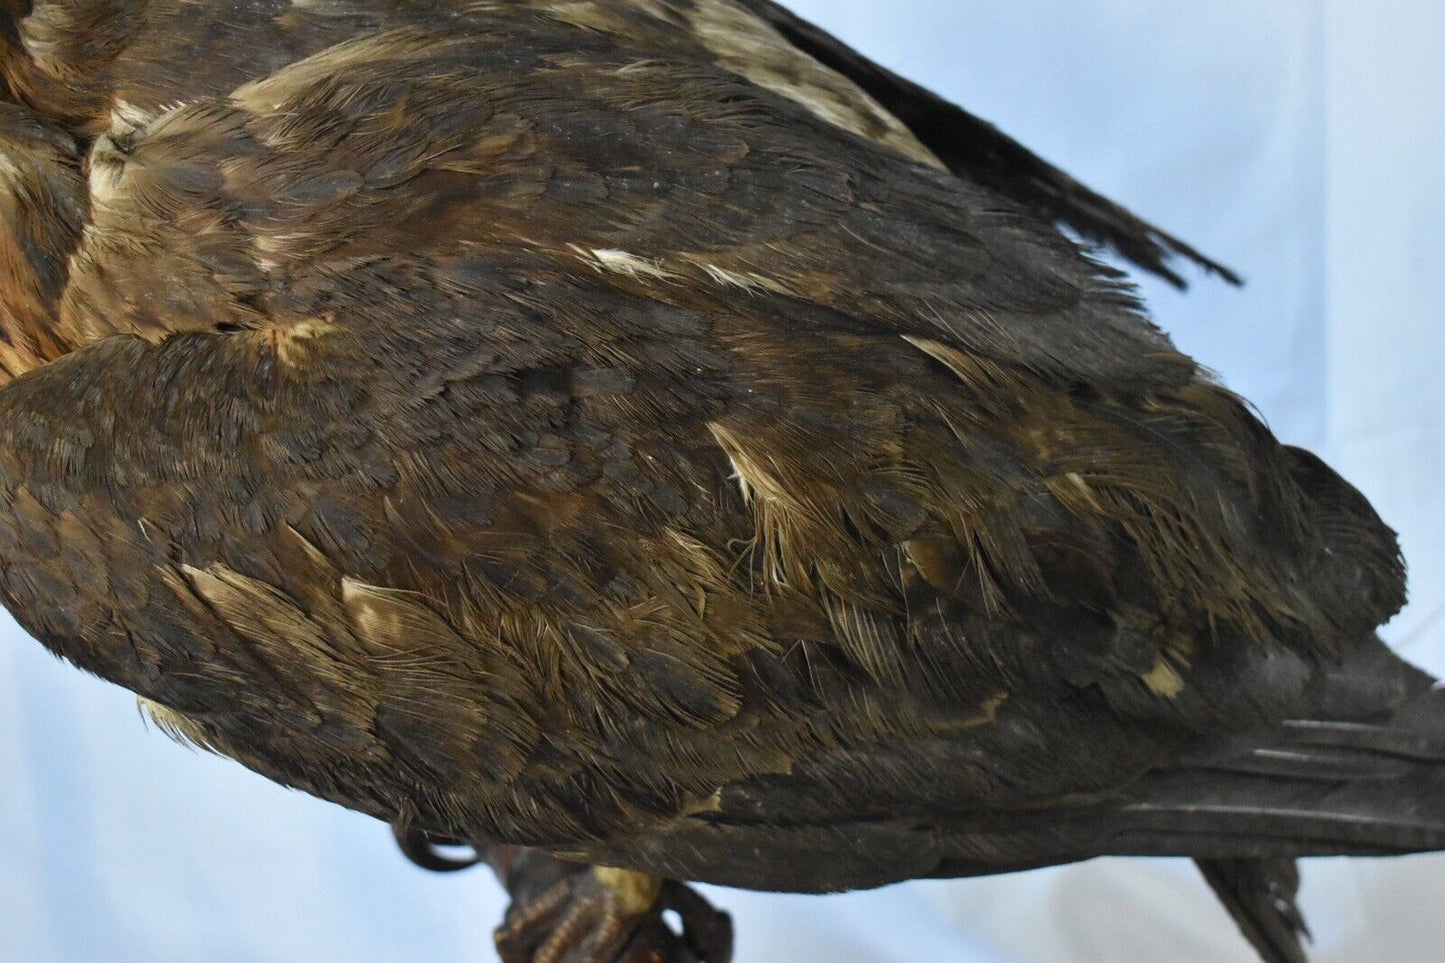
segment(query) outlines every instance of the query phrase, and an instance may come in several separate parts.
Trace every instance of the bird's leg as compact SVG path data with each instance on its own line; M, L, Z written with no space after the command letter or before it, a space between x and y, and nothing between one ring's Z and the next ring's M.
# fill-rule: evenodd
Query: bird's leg
M497 948L504 963L728 963L732 954L732 927L729 915L713 908L700 894L684 884L643 873L562 861L538 850L512 846L475 846L476 857L456 858L442 852L441 847L452 843L415 830L397 827L394 832L404 854L420 867L446 873L487 861L513 898L505 919L496 932ZM674 932L663 916L670 911L681 921L682 933Z
M501 846L489 848L486 857L514 900L495 938L504 963L727 963L732 956L731 918L713 908L690 887L644 873L565 862L536 850ZM663 917L668 910L677 914L682 923L682 933L673 932Z

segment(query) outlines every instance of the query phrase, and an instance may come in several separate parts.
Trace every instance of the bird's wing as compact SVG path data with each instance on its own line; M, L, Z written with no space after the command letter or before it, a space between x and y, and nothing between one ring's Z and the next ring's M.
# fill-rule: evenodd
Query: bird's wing
M90 224L72 264L58 334L80 349L0 388L1 591L20 621L59 652L149 698L181 733L327 798L438 834L578 847L693 877L735 872L746 885L858 885L943 870L939 828L963 812L1010 813L1101 793L1153 765L1183 740L1276 718L1298 702L1317 654L1351 645L1398 605L1400 575L1389 531L1277 445L1244 408L1172 349L1106 271L1007 199L873 146L704 58L640 56L608 34L506 9L466 30L393 29L355 39L220 98L202 98L98 138L90 159ZM889 842L860 853L847 821L888 822ZM751 867L735 847L750 812L765 826ZM834 862L802 876L798 856L826 852ZM667 843L726 823L734 834Z
M735 0L773 27L792 44L858 86L901 123L956 175L988 187L1048 220L1066 225L1090 240L1108 246L1139 267L1184 288L1186 281L1169 266L1173 257L1181 257L1237 285L1242 280L1234 272L1074 179L989 123L866 58L836 38L770 0Z
M715 63L803 106L819 118L921 163L941 166L1008 199L1033 214L1111 248L1131 262L1182 287L1186 283L1169 262L1179 256L1236 284L1235 273L1085 186L988 123L881 66L770 0L645 0L628 4L605 0L515 0L499 9L451 0L384 4L359 0L267 7L157 0L122 14L123 0L113 15L97 18L86 4L50 5L33 26L20 28L35 55L7 69L29 102L100 131L116 111L146 114L198 96L223 96L243 82L368 32L409 26L437 30L462 28L502 16L546 17L633 45L643 55L682 55Z

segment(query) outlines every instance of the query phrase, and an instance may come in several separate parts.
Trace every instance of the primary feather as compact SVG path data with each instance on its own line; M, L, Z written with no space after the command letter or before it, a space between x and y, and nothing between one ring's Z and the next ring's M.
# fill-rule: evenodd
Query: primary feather
M1147 320L1127 285L1055 229L1059 221L1162 273L1166 252L1195 253L1079 186L982 123L874 66L776 7L753 0L252 5L43 2L4 34L7 251L5 385L0 395L0 595L22 624L56 652L146 698L170 730L287 784L437 838L501 841L684 879L810 892L1015 869L1115 853L1195 855L1256 945L1284 960L1300 932L1288 857L1445 848L1440 705L1429 681L1382 648L1373 634L1405 597L1396 540L1361 496L1310 454L1285 447Z

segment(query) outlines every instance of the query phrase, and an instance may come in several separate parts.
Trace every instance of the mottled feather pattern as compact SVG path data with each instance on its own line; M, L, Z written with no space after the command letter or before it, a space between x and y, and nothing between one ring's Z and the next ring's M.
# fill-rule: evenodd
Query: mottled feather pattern
M21 269L22 203L61 211L11 321L0 405L0 594L22 624L56 652L146 698L162 726L287 784L437 837L514 843L676 877L764 888L832 890L922 876L1001 871L1111 852L1181 850L1144 811L1168 793L1168 765L1316 712L1315 691L1404 601L1395 538L1357 493L1310 455L1286 447L1146 319L1130 288L1007 190L951 172L902 120L782 39L757 3L675 0L642 3L158 4L170 19L120 0L41 3L7 43L6 88L19 102L0 113L5 271ZM177 58L165 30L194 31L193 57Z

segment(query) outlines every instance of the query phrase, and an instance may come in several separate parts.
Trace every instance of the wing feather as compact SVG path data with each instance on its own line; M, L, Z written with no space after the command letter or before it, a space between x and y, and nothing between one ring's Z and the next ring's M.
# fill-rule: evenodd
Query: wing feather
M0 593L22 622L55 650L192 721L181 731L289 784L437 835L535 844L689 876L799 885L797 857L827 839L836 873L807 886L857 885L977 862L1010 866L1061 858L1048 832L1005 847L979 828L1054 807L1096 805L1187 742L1280 718L1298 708L1313 665L1365 638L1398 597L1392 536L1342 482L1286 449L1151 326L1112 275L1006 197L879 149L701 55L636 47L521 8L483 8L443 33L412 24L350 39L223 97L201 97L97 140L100 185L62 303L60 329L77 350L0 388ZM749 866L728 861L757 821L795 828ZM1368 583L1376 604L1362 608L1319 587ZM847 827L891 844L860 856Z

